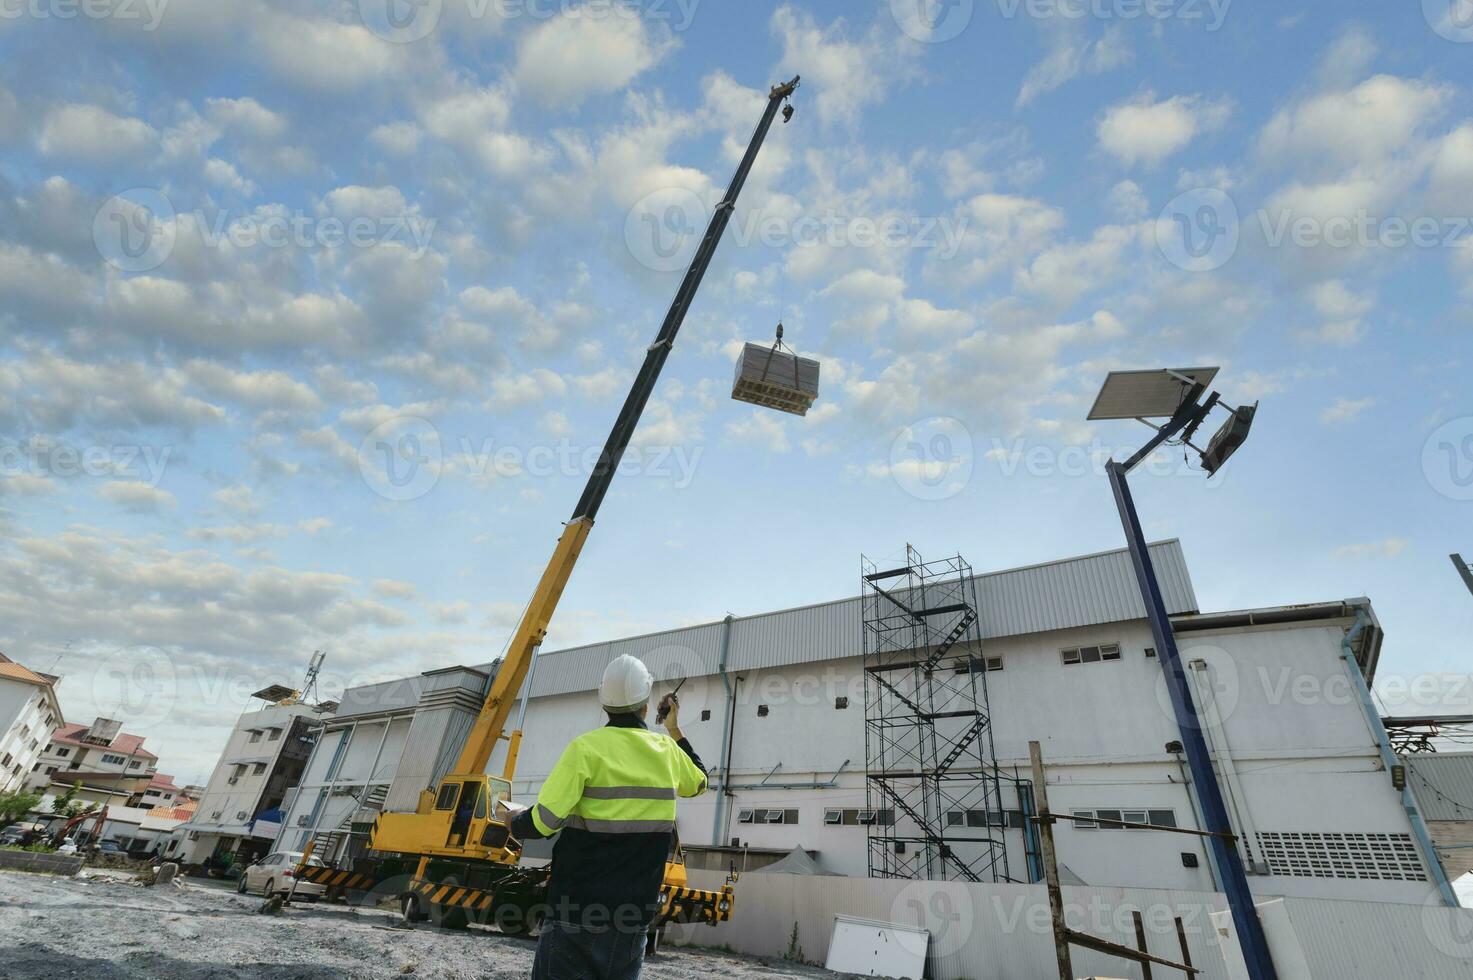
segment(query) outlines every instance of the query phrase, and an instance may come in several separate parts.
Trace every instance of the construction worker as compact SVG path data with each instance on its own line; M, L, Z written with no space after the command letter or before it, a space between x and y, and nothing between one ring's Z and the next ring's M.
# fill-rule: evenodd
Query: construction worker
M698 797L707 787L706 770L679 728L679 703L672 693L661 702L668 736L649 730L645 724L652 684L650 672L639 659L624 654L607 667L600 686L600 702L608 717L607 725L573 739L545 781L534 806L511 812L511 833L522 841L560 835L554 847L547 899L548 906L532 972L533 980L635 980L642 968L647 930L656 912L666 862L672 850L677 797Z

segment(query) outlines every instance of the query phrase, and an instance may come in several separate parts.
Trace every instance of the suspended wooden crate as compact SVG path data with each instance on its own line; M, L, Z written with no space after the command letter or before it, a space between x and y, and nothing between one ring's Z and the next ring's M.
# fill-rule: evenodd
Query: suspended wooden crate
M778 348L748 342L737 361L732 395L733 399L801 416L805 415L818 396L820 368L819 362Z

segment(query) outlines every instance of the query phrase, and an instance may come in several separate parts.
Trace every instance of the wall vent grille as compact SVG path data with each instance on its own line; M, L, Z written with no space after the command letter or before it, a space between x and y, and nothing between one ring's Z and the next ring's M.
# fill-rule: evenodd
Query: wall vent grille
M1427 880L1415 843L1409 834L1377 833L1292 833L1266 832L1257 834L1261 852L1271 874L1286 876L1406 881L1423 881Z

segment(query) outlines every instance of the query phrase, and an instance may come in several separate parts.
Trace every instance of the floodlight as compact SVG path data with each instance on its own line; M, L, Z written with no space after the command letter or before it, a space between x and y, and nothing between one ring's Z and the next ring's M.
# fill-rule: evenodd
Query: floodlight
M1204 470L1210 475L1215 474L1244 442L1248 436L1257 408L1257 403L1230 411L1230 417L1214 435L1207 448L1200 456Z
M1108 375L1087 418L1093 420L1169 417L1175 414L1194 385L1200 384L1204 389L1211 384L1219 369L1215 367L1116 371Z

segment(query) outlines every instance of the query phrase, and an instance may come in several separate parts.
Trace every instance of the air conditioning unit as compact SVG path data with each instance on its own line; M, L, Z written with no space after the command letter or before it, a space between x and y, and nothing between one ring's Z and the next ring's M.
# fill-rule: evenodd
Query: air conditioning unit
M234 785L238 783L240 777L236 776L230 776L227 780L228 784Z
M296 823L297 827L307 827L310 823L310 815L306 814L298 816Z
M243 821L247 820L249 815L247 811L237 811L236 816L237 821Z
M212 812L211 817L212 820L218 820L222 815L223 811L217 810Z

